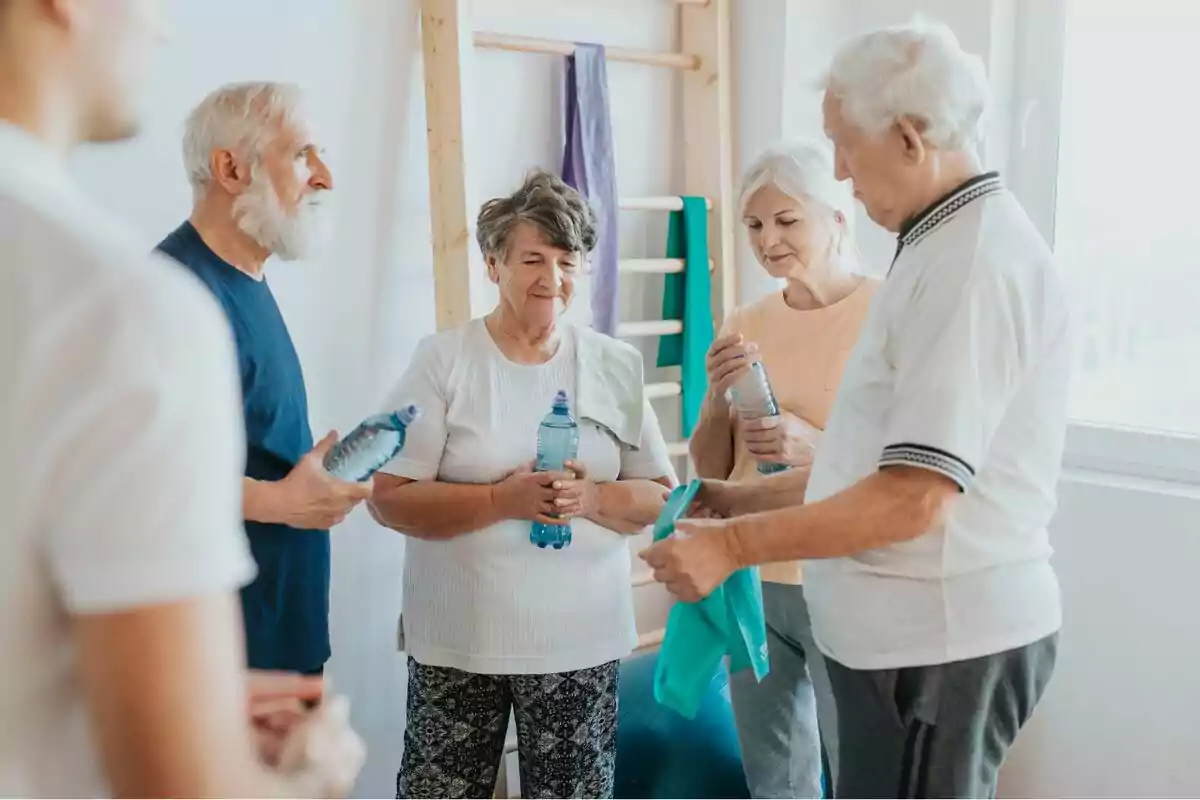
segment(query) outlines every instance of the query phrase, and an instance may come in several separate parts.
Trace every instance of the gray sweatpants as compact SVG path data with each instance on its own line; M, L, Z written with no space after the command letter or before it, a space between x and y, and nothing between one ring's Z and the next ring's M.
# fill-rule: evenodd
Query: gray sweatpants
M840 756L836 796L857 798L994 797L998 771L1013 740L1031 716L1052 674L1057 650L1057 633L1030 645L979 658L938 665L874 671L853 670L827 658L827 666L838 711Z
M751 670L743 670L730 676L731 697L748 786L752 798L822 798L822 745L828 755L831 771L836 774L837 721L832 693L822 657L813 640L811 624L802 586L767 583L762 585L770 670L761 682L756 682Z

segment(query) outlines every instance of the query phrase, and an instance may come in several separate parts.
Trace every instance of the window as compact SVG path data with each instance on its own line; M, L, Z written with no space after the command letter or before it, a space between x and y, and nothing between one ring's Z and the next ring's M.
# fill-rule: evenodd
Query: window
M1200 126L1200 103L1193 88L1200 71L1200 3L1159 0L1132 2L1064 0L1061 59L1062 81L1057 136L1057 179L1054 185L1053 246L1065 271L1073 302L1077 352L1070 412L1073 420L1095 426L1129 428L1175 435L1200 436Z

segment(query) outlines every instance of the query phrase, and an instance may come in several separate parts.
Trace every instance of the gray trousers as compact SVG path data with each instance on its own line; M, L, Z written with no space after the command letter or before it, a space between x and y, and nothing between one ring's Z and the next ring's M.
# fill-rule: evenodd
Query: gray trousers
M858 798L995 797L998 770L1019 731L1031 716L1052 675L1057 649L1057 633L1030 645L979 658L945 664L888 670L854 670L826 658L838 711L840 734L840 763L836 796Z
M743 670L730 676L731 697L748 787L753 798L822 798L822 741L832 770L836 774L837 742L837 720L833 697L823 659L814 642L802 586L764 583L762 587L770 664L769 674L758 683L750 670Z

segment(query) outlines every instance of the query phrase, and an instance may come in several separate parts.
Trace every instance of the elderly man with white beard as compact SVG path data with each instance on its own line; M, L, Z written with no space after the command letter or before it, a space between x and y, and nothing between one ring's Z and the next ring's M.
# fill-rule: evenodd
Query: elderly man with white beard
M329 529L371 493L371 485L337 481L322 467L322 459L337 437L332 431L314 448L301 367L286 325L264 274L264 264L272 255L286 261L306 257L318 237L322 200L332 188L332 177L305 125L299 89L289 84L265 82L227 85L210 93L188 117L183 144L184 165L195 196L192 215L157 247L193 272L218 298L235 335L242 393L246 441L243 516L258 576L241 591L249 667L320 674L329 656L328 609L330 566Z

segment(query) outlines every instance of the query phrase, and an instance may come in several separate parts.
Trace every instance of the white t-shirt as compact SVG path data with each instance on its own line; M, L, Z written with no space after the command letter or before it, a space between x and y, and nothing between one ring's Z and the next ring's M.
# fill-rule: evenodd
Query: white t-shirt
M826 498L889 466L904 465L932 469L954 480L962 489L938 527L913 540L842 558L804 562L807 598L818 643L826 654L852 669L883 669L935 664L983 656L1026 645L1057 631L1061 623L1059 588L1051 565L1047 526L1054 512L1066 422L1067 386L1071 366L1067 306L1060 277L1048 248L1014 198L991 172L967 183L923 213L901 235L901 248L884 285L878 291L843 378L807 490L808 503Z
M253 576L253 568L241 524L241 468L244 457L232 339L220 312L203 288L181 269L152 256L78 195L63 167L36 140L12 126L0 122L0 462L0 539L4 552L0 572L0 796L106 796L109 792L90 734L71 633L71 617L122 611L235 588Z
M593 667L628 655L636 641L627 538L585 519L572 521L573 542L562 550L540 549L529 542L530 521L509 520L447 540L408 539L403 590L403 627L407 653L420 663L484 674L545 674ZM545 365L519 365L508 360L497 347L481 318L455 330L428 337L419 344L412 362L393 393L389 407L413 403L422 407L422 418L411 428L404 451L383 470L404 478L491 485L535 457L537 429L561 388L575 398L577 334L566 324L559 349ZM638 478L655 479L674 473L656 418L647 400L638 450L623 446L605 429L588 419L576 419L580 427L579 459L596 482Z

